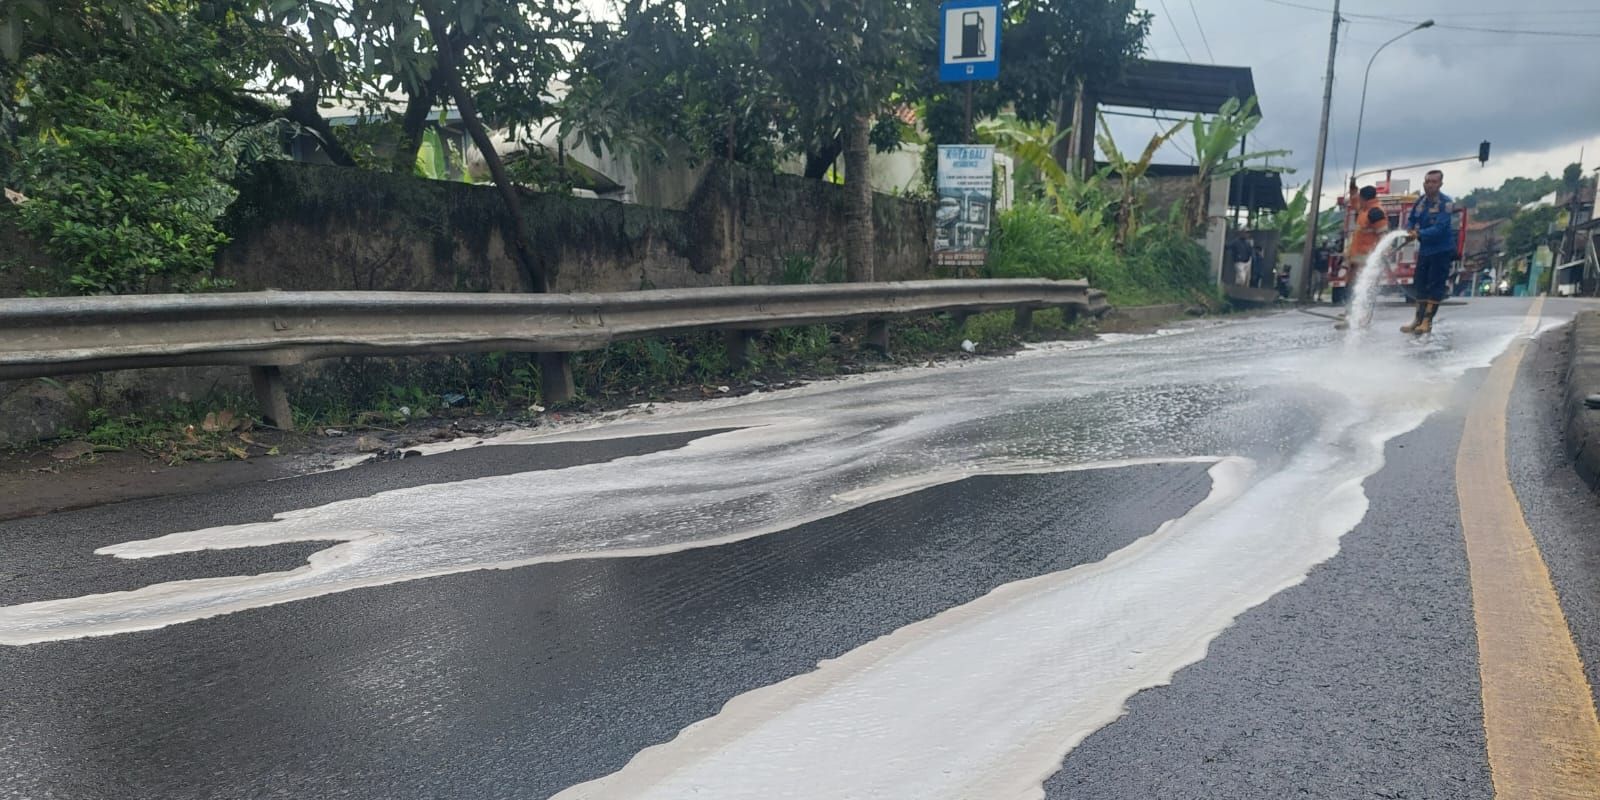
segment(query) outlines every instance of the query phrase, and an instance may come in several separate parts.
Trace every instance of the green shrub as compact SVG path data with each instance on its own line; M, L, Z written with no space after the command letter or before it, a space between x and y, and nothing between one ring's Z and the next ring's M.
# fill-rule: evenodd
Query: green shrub
M175 116L148 108L133 96L104 81L96 81L84 93L71 92L48 98L53 125L18 142L8 183L30 198L17 209L21 227L42 243L60 269L51 292L105 294L209 288L215 252L227 239L213 224L233 194L217 176L223 171L215 151L198 141Z
M1092 225L1077 225L1049 210L1043 203L1023 204L997 215L986 273L989 277L1009 278L1087 279L1091 286L1106 291L1112 303L1125 306L1172 302L1190 302L1209 295L1208 260L1204 249L1184 236L1176 226L1152 225L1144 227L1121 254L1117 252L1108 227Z
M991 239L987 272L991 277L1016 278L1080 279L1108 269L1112 254L1109 243L1089 239L1074 232L1065 220L1049 212L1043 204L1032 203L1018 206L999 215Z

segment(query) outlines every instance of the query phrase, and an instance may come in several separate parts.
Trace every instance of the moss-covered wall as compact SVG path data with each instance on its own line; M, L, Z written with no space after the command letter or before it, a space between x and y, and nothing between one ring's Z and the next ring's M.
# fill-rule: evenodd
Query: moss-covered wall
M327 290L518 291L524 287L507 248L509 222L493 187L424 180L406 176L287 162L262 165L244 186L225 223L234 240L219 256L218 273L241 289ZM840 186L720 164L709 170L684 212L529 191L522 194L534 250L547 260L554 291L618 291L780 282L787 265L799 260L815 265L814 281L838 275L830 266L843 258L844 192ZM910 279L928 276L931 211L924 203L878 196L878 279Z
M20 229L14 206L0 198L0 298L25 296L32 292L45 291L53 287L55 269L53 261L38 243Z
M844 186L792 176L753 171L721 162L710 169L687 207L697 234L692 247L700 260L728 265L734 284L772 284L796 281L796 264L810 267L809 281L837 280L843 274L846 194ZM876 280L911 280L931 277L932 207L927 203L875 194L874 215L876 236L875 275Z

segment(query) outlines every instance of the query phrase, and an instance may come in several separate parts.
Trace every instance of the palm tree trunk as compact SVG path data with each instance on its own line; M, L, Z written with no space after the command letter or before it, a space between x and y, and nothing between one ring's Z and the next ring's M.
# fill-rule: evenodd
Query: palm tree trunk
M869 282L874 280L874 255L873 196L869 174L871 117L862 113L852 118L847 131L844 152L847 196L846 217L846 260L850 279L855 282Z

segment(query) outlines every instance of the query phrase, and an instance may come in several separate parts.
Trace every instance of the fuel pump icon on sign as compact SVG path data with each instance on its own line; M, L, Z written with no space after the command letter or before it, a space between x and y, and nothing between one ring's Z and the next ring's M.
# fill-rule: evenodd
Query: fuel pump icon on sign
M987 39L985 35L985 26L982 14L976 11L967 11L962 14L961 21L961 45L960 52L956 59L978 59L987 57Z

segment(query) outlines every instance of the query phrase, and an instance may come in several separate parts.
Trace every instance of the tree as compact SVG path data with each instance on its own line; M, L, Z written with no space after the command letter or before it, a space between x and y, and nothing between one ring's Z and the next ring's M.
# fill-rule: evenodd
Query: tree
M1542 206L1537 208L1521 211L1513 216L1505 236L1506 251L1508 258L1517 259L1531 255L1541 245L1550 244L1550 228L1558 217L1560 209L1548 206Z
M1167 130L1152 137L1138 159L1131 160L1123 156L1109 133L1102 115L1101 122L1101 132L1097 138L1101 149L1106 155L1109 163L1107 169L1118 177L1121 194L1116 210L1117 240L1119 248L1124 248L1136 238L1139 232L1138 213L1143 203L1138 193L1158 149L1188 125L1188 121L1180 121Z
M794 122L793 135L807 157L807 174L818 177L840 148L845 156L847 196L846 262L852 280L867 281L874 279L872 193L868 167L874 122L918 73L931 67L916 62L915 56L932 36L929 7L906 0L744 0L745 9L769 29L783 34L753 39L757 61L779 95L789 103Z
M45 288L55 292L102 294L208 288L214 253L227 239L213 224L233 196L219 178L226 170L212 160L218 156L189 133L181 116L145 107L142 97L103 82L88 87L89 93L64 95L70 105L57 109L57 123L48 136L27 136L19 148L19 168L6 178L29 198L17 209L21 227L44 245L65 273L48 277Z
M1581 163L1572 163L1567 165L1563 172L1562 181L1562 185L1565 190L1570 193L1578 191L1583 179Z
M1071 128L1074 99L1081 91L1092 98L1096 89L1117 79L1126 66L1141 55L1154 16L1137 8L1133 0L1014 0L1007 5L1006 59L1000 83L1006 97L1014 101L1019 117L1032 121L1052 120L1059 132ZM1069 139L1063 136L1055 145L1056 161L1064 166L1069 161Z
M392 18L378 18L380 30L420 11L435 49L430 63L421 55L413 62L397 61L417 68L392 77L401 80L410 72L414 85L439 85L456 104L471 137L486 162L512 223L512 248L528 290L541 293L549 290L548 252L533 247L516 188L508 174L478 108L480 102L513 130L541 119L549 108L543 99L547 83L559 68L561 53L555 42L561 36L555 26L572 21L572 11L556 4L511 2L496 4L444 4L436 0L425 0L415 6L400 0L382 0L394 12ZM424 65L433 68L424 74Z
M574 128L594 144L621 143L661 153L674 145L686 146L700 157L727 156L746 161L774 160L788 154L804 155L806 176L820 179L844 153L848 195L846 253L851 276L858 281L872 279L871 188L867 165L873 145L892 145L898 126L887 111L910 95L917 75L932 68L917 55L930 50L932 14L927 6L905 0L690 0L680 4L634 0L624 5L620 22L602 29L580 62L580 76L566 106Z
M671 154L685 156L692 162L718 157L764 169L775 169L795 138L792 106L781 94L759 58L760 20L747 15L741 4L715 0L703 0L682 5L634 0L622 6L619 19L597 24L576 61L571 87L561 107L561 135L580 135L595 152L621 152L640 160L663 161Z
M0 100L5 138L0 141L0 180L29 198L17 211L19 223L50 255L60 274L41 275L40 291L94 294L198 289L213 285L210 274L215 251L226 239L215 222L234 195L227 184L240 164L252 162L270 152L270 131L255 128L237 116L225 97L234 90L234 77L252 63L245 40L231 21L207 15L201 3L169 0L132 6L114 2L16 3L0 7L0 39L13 26L0 58L0 70L7 78Z
M1512 218L1521 206L1538 199L1560 188L1561 180L1546 174L1538 178L1515 177L1507 179L1497 188L1480 188L1468 193L1460 198L1461 203L1470 210L1475 220L1495 220Z
M262 50L267 76L265 91L285 98L284 112L258 98L238 99L239 106L266 115L281 113L313 133L334 163L345 166L370 165L411 173L434 110L445 103L458 107L469 136L484 158L511 220L510 248L529 291L544 292L548 286L546 260L530 240L515 186L496 148L490 124L513 135L550 116L554 104L548 94L550 81L567 65L567 49L579 35L575 13L567 0L482 0L460 3L396 0L222 0L233 4L233 12L253 25L270 44ZM387 157L357 150L324 120L317 108L330 97L357 104L373 118L396 125Z

